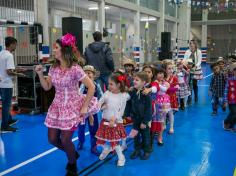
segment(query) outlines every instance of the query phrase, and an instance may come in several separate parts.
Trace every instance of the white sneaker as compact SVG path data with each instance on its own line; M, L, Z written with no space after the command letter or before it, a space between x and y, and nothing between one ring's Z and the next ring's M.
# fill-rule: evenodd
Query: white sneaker
M108 155L111 151L111 149L104 149L100 155L99 158L100 160L104 160Z
M120 158L117 163L117 166L121 167L125 165L126 158L125 160L124 154L121 160Z

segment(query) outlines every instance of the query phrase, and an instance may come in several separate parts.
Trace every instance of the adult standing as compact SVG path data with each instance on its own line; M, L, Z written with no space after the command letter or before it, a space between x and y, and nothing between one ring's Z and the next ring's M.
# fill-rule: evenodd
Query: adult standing
M94 66L95 69L100 72L100 76L98 77L96 81L99 83L103 91L108 88L108 79L111 74L114 70L114 63L111 49L107 43L103 42L102 41L102 33L101 33L97 31L93 33L94 42L88 45L88 47L86 47L84 55L86 62L87 65L91 65Z
M48 139L51 144L64 151L67 155L68 163L66 167L67 171L67 176L72 176L77 175L77 168L76 159L78 159L79 155L75 150L72 140L73 133L76 129L79 123L84 122L84 115L93 114L98 110L96 104L97 106L95 99L92 99L95 89L93 82L88 78L82 69L77 63L77 58L74 51L76 51L75 42L76 41L75 37L70 34L67 34L61 37L63 38L57 40L55 46L53 50L55 58L55 62L49 71L48 77L44 79L43 72L43 67L39 64L35 69L39 77L40 82L44 90L50 90L53 85L56 91L54 100L49 108L46 119L45 120L45 124L48 128ZM78 83L81 81L88 89L86 97L78 93Z
M195 40L191 40L189 44L189 49L185 52L184 59L192 59L194 65L193 66L193 78L192 76L193 82L193 87L195 102L198 102L198 80L201 80L203 77L201 66L202 59L202 55L201 50L198 49L197 42Z
M15 51L17 44L17 40L13 37L6 37L5 39L5 43L6 49L0 52L0 94L2 101L2 115L1 132L4 133L10 132L14 132L18 129L10 126L14 124L19 120L15 119L12 119L12 117L10 113L11 107L12 98L13 90L13 77L23 73L18 73L24 70L16 69L15 69L13 53Z

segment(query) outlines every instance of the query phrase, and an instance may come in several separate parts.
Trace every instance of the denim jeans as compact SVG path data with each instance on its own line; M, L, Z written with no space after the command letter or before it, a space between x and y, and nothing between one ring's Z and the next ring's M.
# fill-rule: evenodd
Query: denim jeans
M107 75L100 75L96 80L97 83L101 85L100 86L103 92L106 92L104 91L108 90L108 81L110 74L105 74Z
M12 97L13 89L11 88L0 88L0 94L2 101L2 119L1 128L4 129L2 128L7 128L9 126L8 123L12 118L10 113Z
M94 123L92 127L89 122L89 118L86 119L85 124L80 124L78 128L78 135L79 141L80 143L84 143L85 141L85 128L87 123L89 126L90 139L91 149L95 147L96 145L96 140L95 136L98 129L99 124L98 121L98 114L95 114L93 115L94 119Z

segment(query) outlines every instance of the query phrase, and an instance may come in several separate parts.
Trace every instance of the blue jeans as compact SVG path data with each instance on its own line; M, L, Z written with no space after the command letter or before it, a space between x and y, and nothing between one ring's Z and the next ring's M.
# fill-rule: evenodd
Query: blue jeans
M0 88L0 94L2 101L2 121L1 126L2 130L4 128L8 128L9 124L8 124L12 119L10 112L11 107L11 103L12 99L13 88Z
M92 127L89 122L89 118L86 119L85 124L81 125L79 125L78 130L78 135L79 141L80 143L84 143L85 141L85 128L87 123L89 126L90 139L91 149L93 149L96 145L96 140L95 136L98 129L98 114L95 114L93 115L94 119L94 123Z
M105 90L108 90L108 81L110 74L105 74L107 75L100 75L96 80L96 81L100 86L103 92L105 92Z

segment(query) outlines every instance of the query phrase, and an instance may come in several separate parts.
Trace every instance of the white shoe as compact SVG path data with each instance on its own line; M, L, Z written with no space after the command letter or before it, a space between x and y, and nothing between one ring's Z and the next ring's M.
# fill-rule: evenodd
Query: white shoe
M104 160L108 155L111 151L111 149L104 149L100 155L99 158L100 160Z
M125 160L124 154L121 160L120 158L117 163L117 166L121 167L125 165L126 158Z

